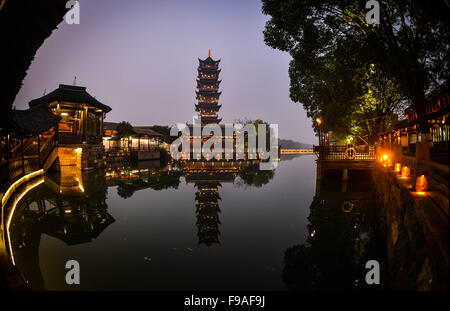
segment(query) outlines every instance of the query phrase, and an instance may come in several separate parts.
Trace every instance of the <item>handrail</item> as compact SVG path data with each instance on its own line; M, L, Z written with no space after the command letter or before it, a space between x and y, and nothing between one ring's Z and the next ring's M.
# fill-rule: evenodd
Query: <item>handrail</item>
M337 145L331 145L324 146L322 145L315 149L318 153L320 160L347 160L351 161L353 159L349 159L346 154L347 146ZM367 146L363 152L360 148L356 148L356 155L353 160L376 160L376 154L374 146Z
M32 139L24 138L25 139L21 139L21 140L15 147L10 150L10 154L14 154L22 145L22 143L24 147L24 151L26 149L32 145L33 145L33 141Z
M55 144L55 133L57 132L53 132L45 143L41 146L40 155L40 165L42 165L47 159L53 148Z

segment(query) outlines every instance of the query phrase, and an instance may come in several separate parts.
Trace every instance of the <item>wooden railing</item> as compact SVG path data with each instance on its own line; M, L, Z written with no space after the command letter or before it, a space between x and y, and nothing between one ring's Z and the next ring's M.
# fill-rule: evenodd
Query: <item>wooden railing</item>
M40 156L40 165L43 165L47 159L51 152L55 146L56 144L55 133L54 131L42 145L41 143Z
M109 147L104 151L108 152L115 153L121 152L123 153L133 151L159 151L160 149L160 147L155 145L156 146L150 146L132 147Z
M35 137L27 137L22 140L18 141L18 143L13 146L12 147L10 151L10 158L17 158L22 156L22 151L25 155L30 154L34 152L33 151L29 149L35 145L37 145L37 140L36 142ZM37 151L36 149L35 152Z
M40 167L39 162L39 157L37 156L33 156L31 157L27 157L23 159L21 158L10 159L9 162L9 180L13 181L22 175L24 175L30 173L34 171L39 170Z
M316 146L314 149L318 155L320 160L346 160L351 161L345 151L350 147L345 146L331 145L323 145L321 146ZM363 147L352 147L356 150L356 154L353 160L364 160L371 161L376 160L376 152L374 146L367 146Z
M79 135L74 135L70 133L60 133L59 132L57 142L58 140L58 144L79 144L83 143L83 137ZM101 144L102 142L102 136L100 135L87 134L85 138L87 144Z
M55 137L55 131L53 133L47 136L43 135L40 141L37 136L24 138L20 143L16 144L9 153L8 157L0 161L0 181L2 184L6 184L15 180L26 174L39 170L43 165L56 144Z

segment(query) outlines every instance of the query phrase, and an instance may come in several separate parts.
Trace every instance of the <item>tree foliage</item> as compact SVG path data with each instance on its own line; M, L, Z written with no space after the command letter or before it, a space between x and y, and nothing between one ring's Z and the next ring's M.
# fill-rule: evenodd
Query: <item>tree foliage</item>
M131 136L134 132L133 133L133 128L131 124L130 123L126 121L123 121L119 123L116 128L117 134L118 136L122 138Z
M447 2L440 0L433 1L391 0L380 1L380 24L376 26L368 25L365 20L366 11L365 6L367 1L357 0L263 0L263 13L271 16L265 27L264 35L266 44L274 48L288 52L292 55L289 71L291 81L290 94L292 100L303 104L309 116L313 117L320 112L323 116L325 125L328 120L338 130L351 132L353 111L364 100L363 106L371 102L367 96L383 101L381 108L390 102L390 108L381 109L387 111L393 107L391 100L395 102L401 98L409 99L417 111L422 133L429 132L425 110L425 94L431 89L448 80L449 70L449 29L448 25L449 9ZM386 97L379 97L386 95L375 78L372 82L373 91L369 92L371 86L367 82L368 71L373 64L383 79L384 91L390 90ZM378 107L370 113L380 113Z

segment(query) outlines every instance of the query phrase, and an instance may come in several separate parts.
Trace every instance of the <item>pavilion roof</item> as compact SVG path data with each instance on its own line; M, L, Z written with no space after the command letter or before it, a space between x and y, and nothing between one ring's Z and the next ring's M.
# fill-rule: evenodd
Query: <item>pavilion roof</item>
M61 117L54 114L45 106L39 106L31 108L24 110L11 110L11 127L10 131L18 133L22 135L33 135L41 133L46 131L56 124L60 121Z
M132 130L135 134L136 135L145 135L149 136L158 137L163 136L162 134L151 129L151 126L134 126ZM117 127L119 123L117 122L104 122L103 125L104 130L116 130ZM120 138L115 138L117 139L111 139L114 140L120 140Z
M50 93L43 96L39 98L31 100L29 104L30 107L34 107L40 105L45 105L55 101L64 101L78 103L82 103L90 105L101 110L106 113L112 110L109 106L103 104L96 99L92 96L86 91L86 87L74 86L60 84L59 87Z
M105 122L107 121L103 122L103 126L104 130L116 130L116 128L119 123L115 122Z
M134 132L138 135L143 135L160 137L163 136L163 135L153 130L146 127L133 127L133 132Z

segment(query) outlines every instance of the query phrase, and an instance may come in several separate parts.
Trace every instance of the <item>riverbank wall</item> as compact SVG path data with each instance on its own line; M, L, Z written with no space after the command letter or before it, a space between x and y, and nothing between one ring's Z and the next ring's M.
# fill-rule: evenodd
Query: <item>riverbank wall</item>
M448 221L449 217L448 188L448 167L438 165L431 163L421 162L409 157L402 157L400 160L402 165L406 165L412 169L410 176L402 178L399 173L394 172L391 168L378 165L373 172L374 187L378 195L380 209L384 209L386 217L387 245L387 261L388 265L386 274L389 278L387 287L393 290L448 290L449 277L449 226ZM416 177L426 170L430 189L424 192L417 192L415 188Z

